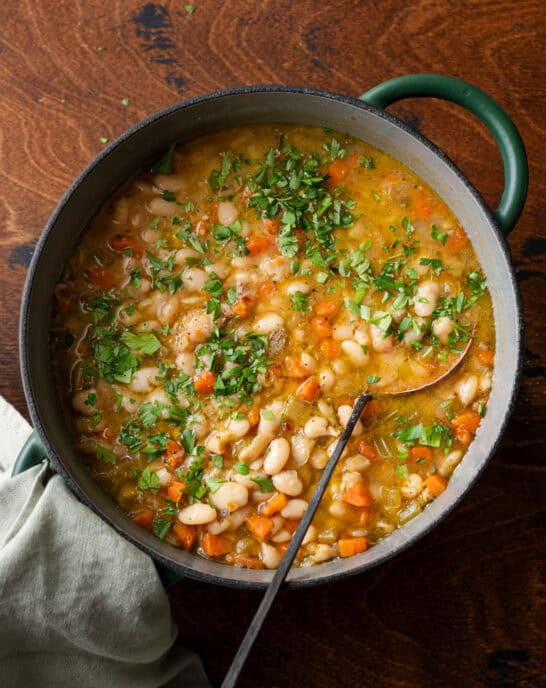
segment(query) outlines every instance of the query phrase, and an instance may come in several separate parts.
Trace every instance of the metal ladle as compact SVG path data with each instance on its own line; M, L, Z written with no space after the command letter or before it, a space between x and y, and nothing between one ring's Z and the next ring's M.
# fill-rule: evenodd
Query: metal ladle
M225 677L220 688L234 688L251 649L259 633L265 619L290 569L336 467L339 460L367 403L372 400L372 396L366 391L357 398L350 417L323 472L305 512L275 573L249 626ZM427 383L411 388L400 387L386 392L382 390L382 395L389 396L394 396L418 392L437 384L451 374L462 362L469 350L472 343L472 336L462 353L453 365L439 377Z

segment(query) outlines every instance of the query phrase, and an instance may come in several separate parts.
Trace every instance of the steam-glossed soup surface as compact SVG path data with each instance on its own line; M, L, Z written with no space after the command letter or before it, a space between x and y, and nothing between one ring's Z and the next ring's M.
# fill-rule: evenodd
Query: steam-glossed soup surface
M136 175L98 214L69 259L57 291L51 338L58 386L82 458L97 481L135 522L173 545L233 566L277 568L359 393L367 389L376 397L364 410L300 550L296 565L307 566L360 553L419 514L447 488L449 476L461 461L485 413L491 384L495 337L491 302L477 258L465 233L447 206L421 179L393 158L361 141L337 132L297 125L256 125L225 130L170 149L155 166ZM431 382L456 362L471 337L473 342L463 364L436 386L407 396L388 396L381 393Z

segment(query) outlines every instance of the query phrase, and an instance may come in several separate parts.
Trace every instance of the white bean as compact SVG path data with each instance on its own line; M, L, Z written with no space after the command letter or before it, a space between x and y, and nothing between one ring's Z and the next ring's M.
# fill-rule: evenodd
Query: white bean
M312 544L312 550L311 555L314 563L319 563L327 561L332 559L337 556L337 545L319 544Z
M425 331L424 327L426 320L419 317L415 317L412 326L405 332L403 337L403 341L406 346L411 346L413 342L421 341L424 336Z
M323 392L327 392L332 390L335 384L335 376L333 372L330 368L323 368L319 373L319 386Z
M400 489L402 497L408 499L412 499L416 497L422 491L423 485L423 481L421 477L415 473L411 473L404 481Z
M208 273L204 270L192 267L183 272L183 280L185 289L189 291L201 291L209 278Z
M432 325L432 330L434 334L437 338L442 344L447 344L450 335L453 330L453 324L450 318L446 316L442 316L434 321Z
M304 429L304 433L308 438L313 439L324 436L335 436L336 432L335 429L330 426L325 418L318 416L312 416L305 424Z
M351 516L352 513L349 506L342 502L338 501L332 501L328 508L329 513L336 518L345 519Z
M375 351L385 353L390 352L393 348L394 344L393 340L392 335L385 337L384 331L375 324L371 324L370 329L372 341L372 346Z
M72 406L74 410L83 415L88 416L92 416L96 408L94 405L86 404L89 394L96 394L96 390L93 388L85 390L82 390L75 393L72 399Z
M250 428L250 422L246 419L230 419L224 428L214 432L209 436L205 442L206 448L210 451L218 454L222 453L226 445L230 442L238 440L245 436L248 432Z
M348 340L352 338L354 330L352 326L347 324L342 324L340 325L336 325L333 329L333 339L340 341L344 340Z
M300 430L291 437L292 459L295 465L299 467L307 463L310 454L315 444L315 440L308 437Z
M362 475L357 471L346 471L342 473L341 486L341 490L345 492L346 491L355 487L363 482Z
M178 354L175 361L177 368L178 368L189 376L193 376L195 372L195 354L188 352L183 352Z
M287 439L281 437L275 439L270 443L263 465L264 470L267 474L272 475L278 474L284 467L290 456L290 445Z
M210 498L216 508L222 511L229 510L230 512L235 511L239 508L246 505L248 501L248 489L236 482L229 481L222 484L217 491L210 495Z
M288 284L285 291L289 295L294 295L299 292L303 294L308 294L311 290L311 284L305 281L293 281Z
M284 327L284 321L281 316L273 313L270 313L263 316L253 324L253 331L262 334L269 334Z
M453 471L460 462L463 456L463 452L459 450L454 450L447 455L442 457L437 461L438 471L442 476L447 478Z
M455 385L455 390L463 406L467 406L471 404L477 396L478 388L478 378L474 375L468 375Z
M352 364L358 367L361 367L367 364L369 357L367 353L365 353L360 344L353 340L344 340L341 344L341 348L349 358Z
M315 526L314 525L310 525L306 532L301 544L305 545L315 540L317 536L317 530Z
M273 476L272 481L276 490L288 496L297 496L303 491L303 484L299 478L297 472L294 470L286 470L288 471L283 471Z
M154 185L158 187L162 190L169 190L174 192L178 191L183 188L184 184L184 179L179 176L168 174L156 174L153 178Z
M440 289L438 283L430 281L426 281L420 284L414 297L414 310L417 315L423 317L429 317L437 306Z
M261 543L261 547L262 561L267 569L274 569L278 567L280 563L282 557L278 550L273 546L266 543Z
M167 486L172 481L172 476L168 469L163 467L158 470L155 473L159 480L162 486Z
M209 505L204 503L194 503L194 504L187 506L178 513L178 518L181 523L188 525L200 525L212 522L217 518L217 511Z
M304 351L301 355L300 360L301 364L309 374L315 373L317 366L317 362L315 358L308 353Z
M239 213L236 207L232 202L228 201L223 202L219 203L217 213L218 217L218 221L221 225L225 225L227 226L231 225L238 219Z
M171 325L177 314L180 308L180 302L177 297L174 296L169 298L164 298L158 303L156 313L158 318L161 323Z
M370 464L370 460L360 454L356 454L345 459L344 464L344 470L351 471L364 471L368 468Z
M179 265L186 264L188 258L198 258L200 254L193 249L189 248L182 248L177 251L175 255L175 263Z
M134 373L131 381L129 384L129 388L133 391L143 393L150 392L158 383L155 378L160 374L156 366L149 366L141 368Z
M160 216L171 217L175 216L178 210L177 204L173 202L167 201L160 197L156 197L151 200L148 205L148 209L151 214Z
M365 325L361 325L355 329L354 338L359 345L367 346L370 342L370 338L369 329Z
M318 447L313 450L310 456L309 461L310 465L314 468L318 470L322 470L326 466L328 459L328 453L322 448Z
M271 540L276 543L282 543L287 542L291 539L292 535L289 531L285 529L281 529L271 537Z
M214 264L206 265L204 269L209 274L213 273L220 279L225 279L227 272L227 265L220 263L212 263Z
M339 421L342 426L346 426L353 411L353 408L348 404L346 405L342 405L338 407L337 412ZM357 435L363 433L363 424L359 419L355 425L353 432L353 435Z
M190 341L196 343L205 341L210 335L212 331L212 323L211 316L203 310L198 310L190 313L185 317L183 322L186 333Z
M207 529L211 533L216 535L220 534L228 529L230 525L229 517L222 519L218 519L208 524Z
M307 500L299 499L292 499L287 502L284 508L280 511L282 517L289 519L301 519L307 508L308 504Z

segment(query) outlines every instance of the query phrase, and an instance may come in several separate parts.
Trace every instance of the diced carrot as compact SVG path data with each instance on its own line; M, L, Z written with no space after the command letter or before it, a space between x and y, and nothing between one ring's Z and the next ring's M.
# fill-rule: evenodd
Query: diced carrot
M432 451L430 447L418 445L410 448L409 453L410 461L415 462L419 460L423 459L427 462L432 461L433 455Z
M213 371L204 371L201 375L194 383L194 388L197 393L202 394L210 394L214 391L214 387L216 376Z
M267 218L263 220L264 228L267 232L271 234L276 235L281 225L280 219L276 218Z
M180 481L172 481L169 485L167 491L168 497L172 502L177 502L183 494L186 489L186 484Z
M246 520L246 524L250 532L259 540L264 541L270 536L274 525L272 519L264 515L259 515L255 513L251 513Z
M330 163L327 171L328 177L326 184L330 186L336 186L342 182L347 174L350 170L349 166L340 159L336 159Z
M374 503L367 487L362 482L350 488L343 493L342 498L343 501L353 506L362 507L369 507Z
M242 555L238 555L240 556L235 557L235 564L245 568L254 569L264 569L265 567L264 563L260 560L256 558Z
M208 557L220 557L232 551L232 542L224 536L220 535L216 535L209 532L206 532L203 536L200 543L203 550Z
M176 520L172 527L172 531L184 549L191 550L195 543L198 532L198 527L184 524Z
M459 441L463 446L467 446L471 443L472 439L472 434L467 428L463 426L459 426L456 430L456 436Z
M421 192L416 193L413 199L413 205L416 213L419 218L425 220L429 219L432 209L433 200L429 194L425 192L421 191Z
M249 315L251 308L250 303L242 300L236 303L233 307L233 314L241 318L245 318Z
M133 516L132 517L133 522L142 527L150 531L152 530L154 518L154 512L150 510L144 510Z
M320 344L320 349L323 355L327 358L331 359L335 358L339 355L341 350L338 342L332 339L323 339Z
M479 362L483 365L488 367L492 367L494 363L494 354L491 350L485 349L481 349L483 350L479 350L477 355Z
M95 267L88 270L88 276L91 282L95 285L100 287L104 289L109 289L113 287L115 282L115 279L113 274L104 268L99 267Z
M75 307L77 302L73 294L59 293L61 294L55 294L55 308L56 312L65 314L71 312Z
M276 377L282 377L283 373L282 372L282 368L280 364L273 364L269 366L269 371Z
M287 530L292 534L296 531L297 527L299 526L300 520L292 519L288 519L285 521L284 528Z
M260 284L257 289L258 296L260 299L264 299L274 290L274 285L272 281L267 281Z
M428 477L425 481L425 485L434 496L438 496L446 489L447 483L445 478L438 474L435 474Z
M358 516L358 525L363 526L367 526L371 518L372 512L373 511L369 508L364 507L360 511L360 512Z
M311 402L316 401L320 395L320 387L318 382L315 377L310 377L302 383L298 388L296 392L296 396L300 399Z
M118 234L111 240L110 245L113 250L118 252L129 251L131 256L137 259L143 258L144 252L142 247L138 246L135 239L128 235L124 235Z
M263 503L260 510L262 515L267 517L271 517L282 509L286 506L288 499L284 494L277 492L267 502Z
M254 256L269 249L271 247L272 243L270 238L264 235L255 235L252 237L247 238L245 243L250 255Z
M285 554L290 544L290 540L286 542L277 544L276 548L283 557ZM297 552L296 555L296 559L301 559L304 555L304 553L302 547L300 547Z
M251 409L250 409L247 415L247 419L251 427L255 426L259 423L260 417L259 411L253 408Z
M365 419L375 415L378 409L378 402L373 399L368 401L361 414L361 419Z
M448 237L445 244L446 251L451 254L454 255L459 253L465 248L469 241L467 236L463 230L458 226Z
M339 303L333 300L324 300L316 304L315 309L316 314L321 317L330 318L334 317L337 313L339 309Z
M166 450L166 459L169 466L172 470L176 469L182 464L185 453L183 448L181 444L171 439L167 441Z
M320 316L313 318L312 323L313 333L320 339L331 337L332 333L332 326L326 318Z
M473 435L475 434L478 427L481 421L481 417L478 412L472 411L468 411L459 415L453 419L452 424L455 428L463 427L469 431Z
M378 456L374 446L369 440L364 439L359 442L358 447L358 452L366 458L373 462L377 460Z
M302 364L300 359L290 356L285 359L285 363L287 371L289 377L304 378L308 376L308 371L306 367Z
M356 537L354 538L342 538L338 540L338 550L341 557L345 558L350 557L367 550L368 546L368 540L364 537Z

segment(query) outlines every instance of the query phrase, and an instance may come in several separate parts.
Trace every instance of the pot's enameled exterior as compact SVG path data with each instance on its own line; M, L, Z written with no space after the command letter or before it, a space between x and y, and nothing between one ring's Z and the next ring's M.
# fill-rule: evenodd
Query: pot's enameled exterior
M393 556L425 534L452 509L478 477L495 448L511 410L519 375L522 328L517 288L505 242L493 216L477 192L451 162L428 141L385 112L356 99L325 92L290 87L258 86L213 93L177 104L135 126L100 154L75 182L57 207L38 243L29 271L21 312L20 341L22 376L32 420L49 458L77 496L126 537L168 567L188 576L215 583L246 587L262 587L273 577L271 571L227 567L169 546L130 521L90 477L73 446L56 393L47 343L53 290L63 270L65 260L98 208L134 171L155 158L174 141L184 141L220 128L255 122L300 122L344 131L385 150L420 175L447 202L469 234L486 275L494 306L497 341L494 381L486 417L462 464L457 468L446 491L420 515L368 551L350 559L340 559L311 568L292 569L287 581L291 587L316 584L365 570ZM527 168L520 163L518 185L520 206L511 217L518 215L525 196Z

